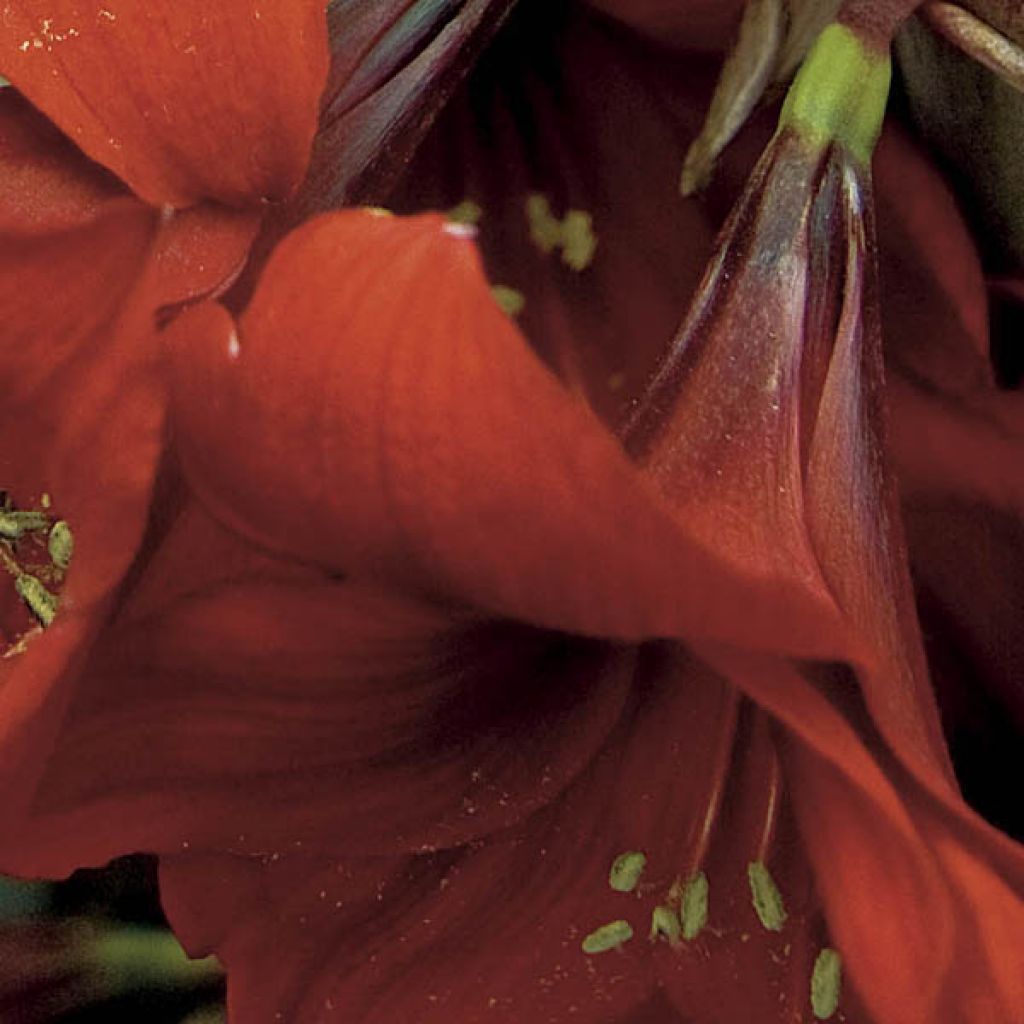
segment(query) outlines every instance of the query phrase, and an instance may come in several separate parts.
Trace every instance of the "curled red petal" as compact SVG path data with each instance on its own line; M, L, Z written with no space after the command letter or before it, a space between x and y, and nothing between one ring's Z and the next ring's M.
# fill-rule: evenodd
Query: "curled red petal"
M326 23L323 3L237 0L212 5L191 1L157 6L142 0L97 0L84 4L63 0L19 0L5 5L0 22L0 65L13 84L91 157L112 171L148 202L189 205L205 197L239 205L283 198L297 186L305 172L327 66Z
M777 578L758 564L713 556L708 537L692 538L589 410L562 390L493 301L465 232L433 216L404 220L353 211L312 221L280 246L236 332L225 311L209 305L176 322L167 338L175 382L178 431L189 477L218 517L259 543L313 564L384 578L539 625L618 637L685 634L744 635L753 645L829 651L843 645L828 600L806 588L804 579ZM804 612L779 617L780 606Z

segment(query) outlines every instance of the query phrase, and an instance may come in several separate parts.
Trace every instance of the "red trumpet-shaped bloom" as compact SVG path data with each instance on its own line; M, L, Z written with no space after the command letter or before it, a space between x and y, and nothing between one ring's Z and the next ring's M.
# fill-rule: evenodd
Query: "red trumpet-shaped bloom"
M953 782L921 645L887 448L869 179L860 156L784 129L772 142L727 225L688 320L615 432L583 397L610 353L587 351L572 327L603 322L586 299L613 263L610 321L634 325L617 340L627 382L658 342L647 328L678 304L629 244L654 182L670 196L680 161L599 212L595 276L525 293L542 348L566 372L567 388L495 304L470 230L434 214L406 219L353 210L308 221L280 243L241 316L209 300L182 314L161 336L175 458L115 618L101 634L75 686L6 757L19 798L0 841L0 865L32 874L57 873L134 849L160 854L165 907L193 952L216 951L229 971L229 1009L239 1021L703 1021L1010 1021L1020 1012L1023 866L1019 849L965 807ZM972 328L977 276L947 195L925 174L930 215L949 217L962 274L923 258L927 294L952 304ZM927 417L947 360L911 339L896 346L919 418L897 419L897 454ZM916 449L907 476L930 498L936 461ZM601 113L634 118L641 71ZM897 138L889 150L915 174L921 161ZM134 491L116 525L142 526ZM650 239L674 218L654 211ZM518 206L525 189L491 188ZM614 420L608 389L595 402ZM582 38L613 38L589 24Z

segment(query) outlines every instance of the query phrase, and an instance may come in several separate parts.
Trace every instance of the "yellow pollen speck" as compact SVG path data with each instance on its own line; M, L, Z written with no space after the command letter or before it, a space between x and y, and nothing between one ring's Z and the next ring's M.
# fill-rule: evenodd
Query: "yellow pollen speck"
M513 317L519 315L525 307L525 298L521 292L508 286L502 285L494 285L491 290L497 305L508 315Z
M455 223L476 224L480 221L483 211L480 205L471 199L465 199L447 212L447 218Z
M787 919L787 915L782 897L767 868L761 860L748 864L748 875L754 908L764 928L771 931L780 931Z
M50 626L54 619L59 605L59 599L47 589L37 577L24 573L15 580L15 586L18 594L32 613L44 627Z
M646 864L646 856L640 851L627 851L616 857L611 866L609 873L608 884L615 891L625 893L632 892L636 887Z
M633 930L627 921L620 919L604 925L596 929L586 936L581 945L583 952L590 954L602 953L618 947L633 938Z
M362 207L363 212L370 214L372 216L382 218L389 218L394 216L393 212L387 208L375 206Z
M704 872L696 872L686 884L681 897L680 916L683 938L689 941L697 937L707 923L709 904L709 882Z
M811 1005L815 1017L820 1020L827 1020L834 1014L838 1007L841 985L841 956L836 950L824 947L819 954L814 965L811 982Z

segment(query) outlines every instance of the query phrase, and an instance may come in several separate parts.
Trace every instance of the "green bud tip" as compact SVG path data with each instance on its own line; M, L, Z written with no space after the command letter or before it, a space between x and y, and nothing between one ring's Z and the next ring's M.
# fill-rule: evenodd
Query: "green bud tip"
M833 23L824 30L813 45L790 88L780 116L779 128L789 128L816 147L823 147L834 141L841 144L861 163L868 164L880 131L888 95L891 73L891 63L888 57L871 48L853 32L841 24Z

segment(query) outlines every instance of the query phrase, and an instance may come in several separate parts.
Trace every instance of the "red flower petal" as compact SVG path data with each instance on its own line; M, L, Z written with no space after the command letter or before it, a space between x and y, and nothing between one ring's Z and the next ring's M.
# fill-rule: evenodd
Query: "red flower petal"
M158 7L143 0L100 0L84 5L68 0L20 0L6 4L0 22L0 65L13 84L86 152L120 177L149 202L187 205L207 197L240 204L284 197L297 186L305 171L327 65L326 26L323 3L274 0L209 4L188 0Z
M659 41L690 50L711 49L718 50L726 47L738 24L742 6L737 0L623 0L586 0L589 5L608 14Z
M161 438L164 404L154 373L151 319L153 308L148 271L156 227L152 213L133 201L110 203L96 219L77 228L49 234L5 236L0 257L0 303L6 312L0 331L4 355L0 384L6 400L0 418L0 481L22 508L33 507L46 492L73 530L75 549L56 620L49 630L30 639L26 652L0 661L0 703L5 813L14 818L16 808L31 799L34 778L44 761L66 696L54 683L65 663L87 639L91 622L123 575L140 539ZM5 828L3 842L17 830Z
M229 1005L241 1019L264 1020L277 1011L298 1022L321 1019L332 1007L374 1024L388 1020L451 1021L561 1019L576 1013L594 1021L614 1021L649 994L654 951L648 939L652 908L667 899L677 875L693 868L707 847L708 802L717 803L732 744L736 697L699 664L652 650L644 688L593 765L559 800L513 829L452 850L397 860L348 858L320 863L293 853L271 858L176 858L163 862L163 898L176 928L195 953L215 949L229 969ZM792 1019L792 1004L780 1008L778 988L766 980L779 965L756 940L737 960L724 951L742 943L737 931L722 940L664 952L706 983L690 990L684 1019L719 1020L710 1007L732 1006L736 962L752 969L751 984L764 986L765 1004L779 1021ZM608 885L609 864L624 850L646 851L648 862L635 892L617 894ZM588 956L579 943L594 927L619 919L628 921L635 935L617 952ZM732 836L758 843L765 819L754 814L756 837L739 828ZM740 861L739 888L746 888L746 861ZM755 920L748 898L742 906L753 927ZM714 903L712 930L724 921ZM712 899L722 901L727 879ZM789 968L804 962L795 952ZM796 941L795 931L776 944Z
M94 217L104 202L126 193L123 187L107 171L90 161L12 88L0 89L0 229L7 231L53 229L73 226Z
M319 565L373 574L535 624L609 636L690 634L728 636L760 646L833 653L841 643L827 599L806 592L804 580L778 579L738 557L727 564L709 553L708 538L692 541L586 407L572 401L532 355L490 296L473 247L435 216L406 221L353 212L316 220L292 235L276 252L236 337L227 314L211 305L177 321L168 340L176 383L178 430L191 480L219 517L259 543Z

